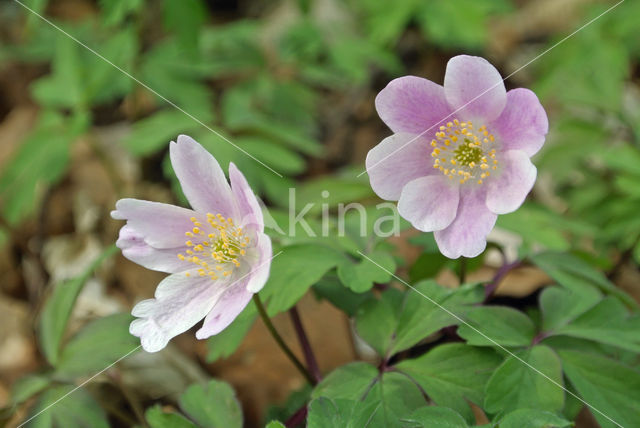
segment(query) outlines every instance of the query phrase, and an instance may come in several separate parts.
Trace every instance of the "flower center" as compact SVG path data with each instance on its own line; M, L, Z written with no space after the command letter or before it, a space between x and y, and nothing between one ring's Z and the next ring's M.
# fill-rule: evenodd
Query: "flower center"
M470 121L464 122L455 119L440 127L434 138L430 143L433 148L431 155L434 159L433 167L439 170L446 176L452 179L456 176L462 184L472 179L477 180L477 184L482 184L483 179L490 176L490 170L496 170L498 162L496 158L496 150L493 146L495 139L483 125L475 131Z
M208 276L215 281L221 275L225 277L230 275L234 269L240 267L240 258L246 254L245 249L251 240L243 234L242 228L234 226L232 218L225 218L220 214L207 213L207 224L203 226L195 217L191 217L194 227L184 234L189 238L185 243L188 248L185 255L180 253L176 256L181 260L185 260L200 266L197 273L201 276Z

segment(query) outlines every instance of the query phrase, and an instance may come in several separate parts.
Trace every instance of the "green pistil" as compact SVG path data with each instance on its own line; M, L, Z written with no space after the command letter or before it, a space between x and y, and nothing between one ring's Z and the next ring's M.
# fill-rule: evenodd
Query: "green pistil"
M472 144L472 141L467 138L464 139L464 144L460 144L454 151L454 158L458 164L463 165L468 165L472 163L478 164L481 161L483 153L479 147L470 147L469 144Z

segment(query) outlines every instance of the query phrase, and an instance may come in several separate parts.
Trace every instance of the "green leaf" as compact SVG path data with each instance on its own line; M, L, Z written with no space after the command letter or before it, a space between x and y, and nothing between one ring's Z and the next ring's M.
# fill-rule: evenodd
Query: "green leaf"
M487 383L485 392L484 409L490 413L508 412L522 408L528 408L552 411L561 411L564 405L564 390L536 371L538 370L558 384L563 385L561 362L553 350L542 344L514 354L521 359L510 355L495 371Z
M426 36L431 42L441 46L448 47L480 48L486 44L488 37L489 20L493 18L497 13L509 10L510 2L503 0L448 0L450 1L424 3L415 15Z
M615 296L628 306L634 308L638 308L638 304L628 295L613 284L599 271L595 269L582 260L568 253L546 252L535 255L531 257L532 261L562 286L567 288L578 294L584 290L585 285L595 286L604 292Z
M134 318L128 313L120 313L97 319L88 324L69 341L63 349L56 367L55 378L72 379L80 376L93 375L108 366L140 347L138 339L129 333L129 325Z
M471 345L484 346L496 346L496 343L503 346L527 346L531 344L536 332L534 324L528 316L521 312L513 308L497 306L487 306L470 309L466 314L466 323L459 326L457 333Z
M414 410L424 405L425 401L420 391L412 381L403 374L394 372L387 372L381 376L376 368L368 364L360 362L354 362L338 368L329 374L312 392L312 398L325 397L334 401L341 400L351 400L359 402L358 407L365 406L366 410L361 408L345 416L344 406L337 404L334 413L343 418L360 417L364 413L369 413L370 426L379 426L392 427L401 426L400 419L406 417Z
M319 383L314 389L312 393L312 398L317 398L322 396L334 399L356 399L361 400L366 396L367 390L371 387L378 375L378 370L372 365L362 362L353 362L340 367L334 370Z
M14 383L11 390L11 402L14 404L19 404L45 389L50 384L51 380L48 376L42 375L26 375Z
M439 428L466 428L469 426L461 415L453 410L445 407L426 406L417 410L409 417L404 421L408 423L407 427L416 428L429 428L437 426Z
M327 300L336 307L344 312L350 317L355 315L360 305L372 295L372 292L364 293L356 293L345 287L336 278L332 278L328 275L327 275L313 286L313 290L318 296Z
M200 125L181 111L172 109L162 110L144 119L138 121L133 124L131 133L124 139L122 144L133 154L137 156L145 156L160 150L168 148L169 141L176 139L178 134L188 134L192 130L197 129Z
M74 122L75 118L64 118L56 113L45 111L39 117L35 128L21 145L9 162L5 165L0 173L0 198L3 202L2 210L7 221L13 225L21 221L31 213L34 209L43 185L47 186L56 183L64 175L69 159L69 148L78 133L82 132L87 123Z
M500 420L499 425L500 428L563 428L573 426L573 423L562 418L550 412L531 409L518 409L506 415Z
M341 262L338 266L337 271L338 276L343 284L352 290L357 293L362 293L371 289L375 283L385 284L391 280L391 275L387 272L395 272L396 268L396 264L394 258L389 252L378 250L366 256L372 259L370 260L364 258L356 262L346 259Z
M30 428L47 428L51 427L80 428L90 427L95 428L108 428L109 424L103 411L90 395L82 388L76 389L74 385L61 385L46 390L39 398L30 413L31 416L39 415L29 422Z
M282 146L267 138L266 137L243 137L234 139L234 143L256 158L280 173L288 175L295 175L301 173L305 170L306 163L303 157L295 152L287 148Z
M543 317L542 330L547 332L566 324L571 321L584 312L598 303L602 297L601 293L594 287L586 285L581 289L572 290L559 287L548 287L544 289L540 296L540 305Z
M334 250L324 246L308 244L301 244L283 248L283 252L274 258L271 265L270 276L263 292L263 298L269 298L268 312L271 316L289 309L302 297L311 286L319 280L328 271L337 265L343 257Z
M414 359L403 361L396 365L397 369L407 374L418 383L431 399L438 405L452 408L463 416L469 423L475 420L471 409L468 404L468 400L479 405L484 401L484 387L492 372L500 362L500 357L491 349L473 347L460 343L439 345L424 355Z
M402 294L394 289L389 289L378 298L372 297L361 305L356 315L356 328L358 335L377 351L380 356L386 356L392 340L394 331L396 329L398 312L402 301Z
M207 362L211 363L221 358L229 357L238 348L253 325L257 316L256 306L250 303L236 318L230 325L221 332L207 339Z
M319 214L325 204L330 208L341 203L346 203L373 196L374 195L369 183L359 179L336 177L325 177L305 182L296 192L295 206L298 213L310 203L309 215Z
M140 0L99 0L99 4L101 9L101 14L102 20L105 26L116 26L120 24L131 14L137 13L144 3Z
M638 314L631 316L627 311L626 307L618 300L612 297L607 297L595 306L582 314L570 323L552 330L552 334L565 335L587 339L614 346L634 352L640 353L640 318Z
M173 412L165 413L159 405L155 405L149 408L145 411L145 419L151 428L198 428L197 426L180 414Z
M87 108L87 100L84 91L84 85L82 69L83 65L79 50L83 48L65 34L55 32L55 50L52 63L52 74L43 77L34 82L31 87L32 94L39 103L46 107L56 107L73 108L81 110Z
M593 406L590 410L602 428L612 428L622 426L635 426L640 418L640 410L638 406L640 399L640 372L614 360L594 354L586 355L582 352L563 350L558 352L562 361L565 374L583 400Z
M271 421L264 427L267 428L286 428L284 424L283 424L279 421L273 420L275 421Z
M197 52L199 43L199 36L201 28L207 18L207 10L201 0L186 0L178 2L166 0L163 3L164 21L167 28L177 34L180 45L183 49L195 54Z
M465 313L468 307L484 300L484 288L478 284L466 285L457 289L448 289L440 286L434 281L421 281L413 286L414 289L407 290L406 299L399 317L391 352L395 353L409 348L428 336L445 327L459 323L459 321L452 313L460 317ZM426 299L424 295L428 296L432 301ZM437 302L440 306L433 303Z
M370 421L372 416L380 405L374 401L364 403L359 401L343 399L331 399L324 397L320 397L313 400L309 405L309 411L307 419L307 428L314 428L336 427L351 428L360 428L370 425Z
M236 427L241 428L243 424L242 410L232 387L228 384L224 382L216 380L211 380L206 385L196 384L190 386L180 397L179 401L181 409L200 426L204 428L232 428Z
M68 320L77 297L86 282L92 274L95 269L118 250L116 246L112 245L99 256L88 268L81 276L57 285L48 299L45 304L39 319L39 342L43 352L48 362L54 366L57 364L60 350L60 344L64 334Z

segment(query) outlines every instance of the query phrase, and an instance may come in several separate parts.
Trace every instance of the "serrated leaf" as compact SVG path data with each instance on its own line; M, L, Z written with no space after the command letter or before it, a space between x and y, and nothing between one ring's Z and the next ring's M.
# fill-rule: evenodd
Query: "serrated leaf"
M404 420L406 424L406 428L429 428L437 426L439 428L466 428L469 426L461 415L450 408L431 406L427 406L417 410L409 417Z
M549 412L531 409L518 409L506 415L500 420L499 425L500 428L563 428L573 426L573 423L560 417L553 413Z
M201 427L206 428L241 428L243 424L243 420L242 411L233 389L230 385L224 382L216 380L212 380L205 384L196 384L192 385L180 396L179 403L182 410Z
M334 250L324 246L308 244L301 244L283 248L282 253L274 258L271 265L270 276L262 294L264 299L269 299L268 312L270 316L288 310L302 297L311 286L319 280L328 271L337 265L343 257Z
M391 351L395 353L409 348L428 336L445 327L460 323L454 314L461 318L470 306L482 301L484 297L483 288L477 285L466 285L454 290L441 287L434 281L421 281L413 286L414 289L407 290L405 303L400 314L393 344ZM425 298L424 294L430 298Z
M466 322L461 324L458 329L458 334L467 341L470 345L485 346L496 346L496 343L503 346L527 346L531 344L536 332L535 325L527 315L513 308L498 306L487 306L485 307L479 307L468 310L464 317Z
M564 396L561 361L552 349L543 345L538 345L515 354L518 358L510 356L496 369L486 385L484 408L489 413L509 412L522 408L527 408L551 411L561 411L564 405ZM552 383L548 378L552 379L556 384ZM538 373L543 373L547 378Z
M368 364L359 362L348 364L333 371L312 391L312 398L325 397L332 400L356 400L361 403L357 406L366 406L370 415L368 420L371 426L401 427L401 420L426 403L420 391L412 381L401 373L389 372L380 375L376 368ZM335 412L340 413L339 407Z
M553 330L552 334L566 335L596 341L601 343L618 347L640 354L640 314L631 315L627 312L627 308L618 300L609 296L576 318L572 322L559 327Z
M614 360L598 355L574 351L564 350L558 352L562 361L565 374L578 392L581 398L593 407L589 409L595 417L602 428L613 428L621 426L634 426L640 418L640 410L638 406L640 399L640 372Z
M482 403L484 399L484 387L491 374L500 362L500 357L491 349L473 347L460 343L440 345L418 358L403 361L396 365L397 369L407 374L419 384L433 402L441 406L450 407L462 415L469 423L475 420L472 410L468 405L468 401L478 404Z
M598 303L602 297L601 293L595 288L591 286L586 285L581 290L572 290L559 287L548 287L544 289L540 296L540 305L543 317L542 331L550 331L567 323Z
M378 298L372 297L361 305L358 309L356 316L356 328L358 335L377 351L380 356L386 356L393 338L393 334L397 325L397 319L403 297L401 293L394 289L389 289Z
M372 415L380 404L373 401L364 403L355 400L339 399L331 399L324 397L320 397L311 401L307 418L307 428L314 428L336 427L347 428L360 428L368 425Z
M338 265L337 273L342 283L356 293L362 293L371 289L375 283L386 283L390 281L391 275L387 272L395 272L396 268L396 264L392 255L385 251L379 250L367 255L371 260L364 258L355 262L345 259Z
M618 298L628 306L634 308L638 308L638 304L628 295L613 284L599 271L595 269L582 260L568 253L548 252L533 255L531 260L562 286L578 293L583 291L585 284L595 286L605 293L613 295Z

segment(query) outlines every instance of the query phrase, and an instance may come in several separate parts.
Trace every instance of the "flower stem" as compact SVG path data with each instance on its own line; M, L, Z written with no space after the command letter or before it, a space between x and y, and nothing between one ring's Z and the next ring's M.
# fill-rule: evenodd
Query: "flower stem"
M466 280L467 266L467 259L464 257L460 257L459 264L459 279L460 285L464 284Z
M310 343L304 328L300 317L296 307L294 305L289 311L290 316L300 343L305 359L309 371L317 383L323 378Z
M524 263L520 261L516 261L512 263L506 263L501 266L493 277L492 281L485 286L485 298L484 303L491 299L501 282L504 278L510 271L519 267Z
M316 384L315 380L293 353L283 340L273 325L260 299L258 294L253 294L253 300L261 318L274 339L282 350L294 365L311 385L315 385Z

